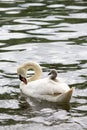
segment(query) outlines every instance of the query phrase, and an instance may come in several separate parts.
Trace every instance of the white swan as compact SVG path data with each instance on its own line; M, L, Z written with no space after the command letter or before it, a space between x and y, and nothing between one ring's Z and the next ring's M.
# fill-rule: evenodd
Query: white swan
M73 88L69 88L69 86L57 77L57 73L56 70L52 70L49 74L50 75L46 78L41 79L42 70L40 66L40 65L35 62L30 61L30 62L25 63L18 68L17 70L18 76L19 74L19 78L21 81L20 88L22 92L23 93L27 96L39 99L40 100L46 100L51 102L55 102L64 103L69 102L71 98L73 90ZM27 70L29 69L33 69L35 72L35 74L29 78L27 78Z

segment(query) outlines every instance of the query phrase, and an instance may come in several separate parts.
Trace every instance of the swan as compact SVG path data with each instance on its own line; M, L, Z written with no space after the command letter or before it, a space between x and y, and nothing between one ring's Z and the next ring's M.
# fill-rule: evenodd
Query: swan
M39 64L35 62L31 61L28 62L23 64L17 68L17 73L19 77L19 78L21 81L20 85L20 89L24 95L35 98L39 100L44 100L52 102L65 103L69 103L70 100L72 95L73 89L74 88L69 88L69 86L61 79L57 76L57 71L55 69L51 70L49 74L48 73L48 77L44 78L41 78L42 74L42 70ZM29 69L33 69L35 72L35 74L33 76L29 77L27 77L27 72Z

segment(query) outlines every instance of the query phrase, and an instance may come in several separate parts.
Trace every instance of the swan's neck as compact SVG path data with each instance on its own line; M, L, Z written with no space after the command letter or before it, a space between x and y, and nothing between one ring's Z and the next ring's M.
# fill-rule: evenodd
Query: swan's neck
M25 75L27 76L27 72L29 69L33 69L35 72L36 73L32 76L28 78L27 79L28 82L39 79L41 78L42 70L40 66L39 65L39 64L33 62L29 62L24 64L20 67L25 71Z

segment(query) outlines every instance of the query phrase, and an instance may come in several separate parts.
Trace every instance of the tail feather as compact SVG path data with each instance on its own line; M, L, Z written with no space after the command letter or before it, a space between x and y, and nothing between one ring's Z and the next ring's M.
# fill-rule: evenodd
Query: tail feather
M70 100L72 96L73 90L73 88L71 88L71 89L64 93L59 96L58 97L58 102L63 103L68 103Z

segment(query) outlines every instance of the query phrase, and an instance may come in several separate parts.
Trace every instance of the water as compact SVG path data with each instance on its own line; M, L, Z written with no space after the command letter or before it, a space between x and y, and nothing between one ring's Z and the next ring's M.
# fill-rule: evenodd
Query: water
M63 130L86 130L87 128L87 67L87 8L87 1L85 0L51 0L0 0L0 130L29 130L52 130L56 129ZM53 68L57 69L59 73L59 76L65 79L67 84L69 84L72 88L74 85L75 89L70 104L66 105L59 106L58 104L43 103L43 102L32 107L28 104L24 97L20 95L19 85L19 81L17 75L16 70L19 65L29 60L33 60L37 62L42 66L43 72L43 77L46 77L49 71Z

